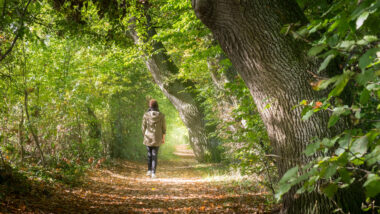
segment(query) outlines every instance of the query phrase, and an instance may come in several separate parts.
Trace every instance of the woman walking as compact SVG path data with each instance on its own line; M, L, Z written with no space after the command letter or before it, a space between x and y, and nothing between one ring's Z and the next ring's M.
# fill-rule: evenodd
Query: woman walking
M159 111L157 100L151 99L149 103L149 107L148 111L144 114L143 118L142 127L142 131L144 138L143 142L145 146L146 145L148 153L148 167L147 176L151 176L151 178L155 178L156 169L157 165L157 157L160 144L164 144L165 140L166 128L165 115Z

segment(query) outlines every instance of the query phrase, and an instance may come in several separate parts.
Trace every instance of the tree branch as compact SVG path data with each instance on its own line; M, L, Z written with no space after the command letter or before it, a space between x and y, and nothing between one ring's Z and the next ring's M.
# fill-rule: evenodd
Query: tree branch
M13 41L11 45L8 49L4 54L0 56L0 62L11 52L15 44L19 37L19 32L17 32L17 34Z
M11 45L8 49L4 54L0 56L0 62L5 59L6 56L11 52L13 48L20 36L20 32L22 28L23 30L24 24L24 19L26 11L32 0L29 0L26 5L21 15L21 20L20 22L21 24L18 30L17 31L16 37L14 39ZM5 9L4 8L3 11L3 15L5 11ZM6 0L5 1L6 3Z

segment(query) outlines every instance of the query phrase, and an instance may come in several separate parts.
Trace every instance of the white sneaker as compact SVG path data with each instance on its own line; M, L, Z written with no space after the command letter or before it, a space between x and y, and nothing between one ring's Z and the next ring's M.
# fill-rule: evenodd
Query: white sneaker
M155 173L152 173L151 176L152 179L156 178L156 177Z
M147 176L151 176L152 172L153 171L148 170L146 174Z

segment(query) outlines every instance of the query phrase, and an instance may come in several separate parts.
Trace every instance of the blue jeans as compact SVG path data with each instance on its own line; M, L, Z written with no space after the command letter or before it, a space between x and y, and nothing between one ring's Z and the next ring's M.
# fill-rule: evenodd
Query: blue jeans
M154 173L156 172L157 162L157 158L159 147L151 147L147 146L148 162L148 170L153 172Z

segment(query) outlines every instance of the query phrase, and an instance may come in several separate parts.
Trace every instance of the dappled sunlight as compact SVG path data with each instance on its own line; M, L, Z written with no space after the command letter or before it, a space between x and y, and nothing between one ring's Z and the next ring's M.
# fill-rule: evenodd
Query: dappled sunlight
M173 154L182 158L194 158L195 156L193 152L193 151L188 148L190 146L183 144L181 145L176 146L176 150Z
M127 181L144 182L148 182L160 184L163 183L170 183L174 184L187 183L194 183L205 182L205 179L202 178L200 179L195 178L191 179L180 178L176 177L168 178L160 178L152 179L148 177L141 177L143 175L139 175L140 177L134 177L126 176L119 174L113 172L109 170L100 170L101 173L105 173L114 178L122 179ZM103 178L99 177L91 177L92 180L97 181L103 180ZM184 167L187 168L191 168L189 167Z
M266 194L264 191L249 191L233 184L237 181L245 179L249 179L245 176L228 175L209 175L204 171L196 169L206 166L210 168L210 164L199 164L193 160L179 158L174 161L159 161L159 165L157 174L159 178L153 179L145 175L146 167L144 163L125 161L119 161L112 167L94 170L88 174L88 182L85 187L76 189L67 193L78 199L82 200L80 206L86 205L89 211L98 213L105 212L143 212L150 213L154 212L163 213L171 212L188 213L209 212L264 213L268 206L265 198ZM187 145L182 145L175 147L178 149L188 150ZM256 177L250 177L249 181L253 182ZM185 151L186 154L191 152Z
M199 164L192 158L183 158L178 156L173 160L160 160L157 171L157 179L152 179L146 175L146 166L144 162L137 162L122 160L115 160L108 167L93 168L89 170L84 180L84 184L75 188L57 185L50 195L41 195L37 198L28 199L29 206L42 213L143 213L259 213L268 213L271 208L268 204L268 194L256 185L259 181L255 177L237 176L237 174L222 175L216 174L219 164ZM179 145L175 148L185 153L191 153L186 145ZM248 187L237 185L236 181L249 183ZM23 207L22 202L13 202L19 207Z
M175 152L176 153L172 153L178 156L185 157L194 157L194 154L190 153L189 155L189 153Z

